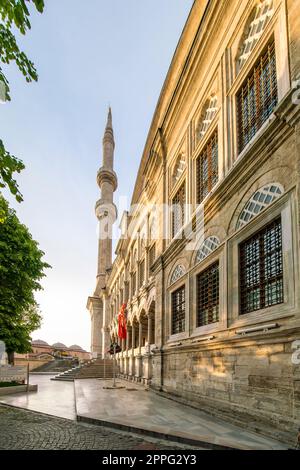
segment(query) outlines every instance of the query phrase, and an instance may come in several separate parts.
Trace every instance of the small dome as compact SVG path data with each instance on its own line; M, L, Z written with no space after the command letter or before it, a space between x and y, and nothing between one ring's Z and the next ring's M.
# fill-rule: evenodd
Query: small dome
M42 340L38 339L37 340L33 340L31 343L32 345L37 346L46 346L50 347L50 345L46 342Z
M55 342L52 346L53 348L58 349L62 349L66 350L68 349L67 346L62 343L58 342L56 344Z
M68 348L69 350L78 351L82 351L82 352L84 351L81 346L75 344L73 345L72 345Z

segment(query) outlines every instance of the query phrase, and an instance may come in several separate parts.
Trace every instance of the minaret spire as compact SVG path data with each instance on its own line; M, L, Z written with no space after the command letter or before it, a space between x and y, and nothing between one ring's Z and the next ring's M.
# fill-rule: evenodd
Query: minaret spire
M97 181L101 194L100 199L96 202L95 211L98 222L99 231L98 248L98 260L96 284L96 288L93 296L89 298L88 307L91 313L92 333L92 342L91 346L92 352L103 357L109 340L108 333L108 315L106 311L107 304L106 281L107 275L112 265L112 228L117 216L117 209L113 201L113 194L117 187L117 176L114 170L114 153L115 145L112 121L112 112L109 106L106 126L104 132L102 143L103 148L102 161L102 165L98 171L97 176ZM99 325L101 325L101 332L99 326Z
M115 144L114 137L112 121L112 114L111 107L109 107L107 118L107 121L104 133L103 140L103 167L112 169L113 171L113 161Z
M111 106L109 106L108 114L107 119L106 129L111 128L112 130L112 115Z

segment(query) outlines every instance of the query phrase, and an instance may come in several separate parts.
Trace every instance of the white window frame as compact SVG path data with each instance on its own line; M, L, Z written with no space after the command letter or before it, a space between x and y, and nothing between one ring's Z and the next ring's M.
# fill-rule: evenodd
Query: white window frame
M169 289L168 295L166 296L168 303L166 307L166 311L169 312L167 325L168 329L167 334L167 343L175 342L181 340L189 338L189 321L188 323L189 315L189 296L188 281L188 277L186 273L185 275L176 281ZM172 334L172 314L173 316L172 307L172 294L176 291L181 287L185 287L185 329L182 333Z
M278 319L295 314L297 305L296 289L295 287L299 281L299 276L297 268L296 253L295 249L296 245L297 233L293 223L296 218L295 197L293 192L289 192L269 206L243 227L235 234L231 238L228 242L228 324L230 328L240 327ZM244 314L240 315L240 291L239 280L240 276L239 255L239 245L281 215L282 229L283 280L284 288L284 302L276 305Z
M190 321L191 327L191 333L190 335L192 338L226 329L227 323L226 292L225 246L223 243L202 261L197 264L191 272L191 299L192 303L191 308L191 317ZM214 323L197 327L197 276L200 274L216 262L219 262L219 321Z

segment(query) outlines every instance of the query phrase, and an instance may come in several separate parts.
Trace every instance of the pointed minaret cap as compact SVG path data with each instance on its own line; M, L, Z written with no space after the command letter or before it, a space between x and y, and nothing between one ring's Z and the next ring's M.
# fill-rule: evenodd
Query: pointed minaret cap
M109 107L107 119L106 129L109 128L113 129L112 128L112 113L110 105Z
M107 141L112 143L114 147L114 136L112 124L112 113L110 105L109 107L107 121L104 134L103 141L105 143Z

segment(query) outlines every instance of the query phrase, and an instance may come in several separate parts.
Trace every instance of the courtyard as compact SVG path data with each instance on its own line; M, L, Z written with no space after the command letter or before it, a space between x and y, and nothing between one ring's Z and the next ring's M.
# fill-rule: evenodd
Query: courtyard
M81 423L71 420L11 407L0 405L0 450L171 450L179 447L157 440L138 437L129 433L114 431L87 424ZM189 448L188 446L179 448Z
M87 449L128 449L132 446L160 446L155 449L186 447L216 449L286 449L284 445L279 442L218 419L199 410L175 402L157 394L140 385L126 382L118 379L117 384L120 388L111 389L111 380L85 379L72 382L52 381L50 375L31 375L30 382L38 385L38 392L20 393L1 398L0 429L6 429L5 433L0 431L0 448L29 448L66 449L80 448Z

